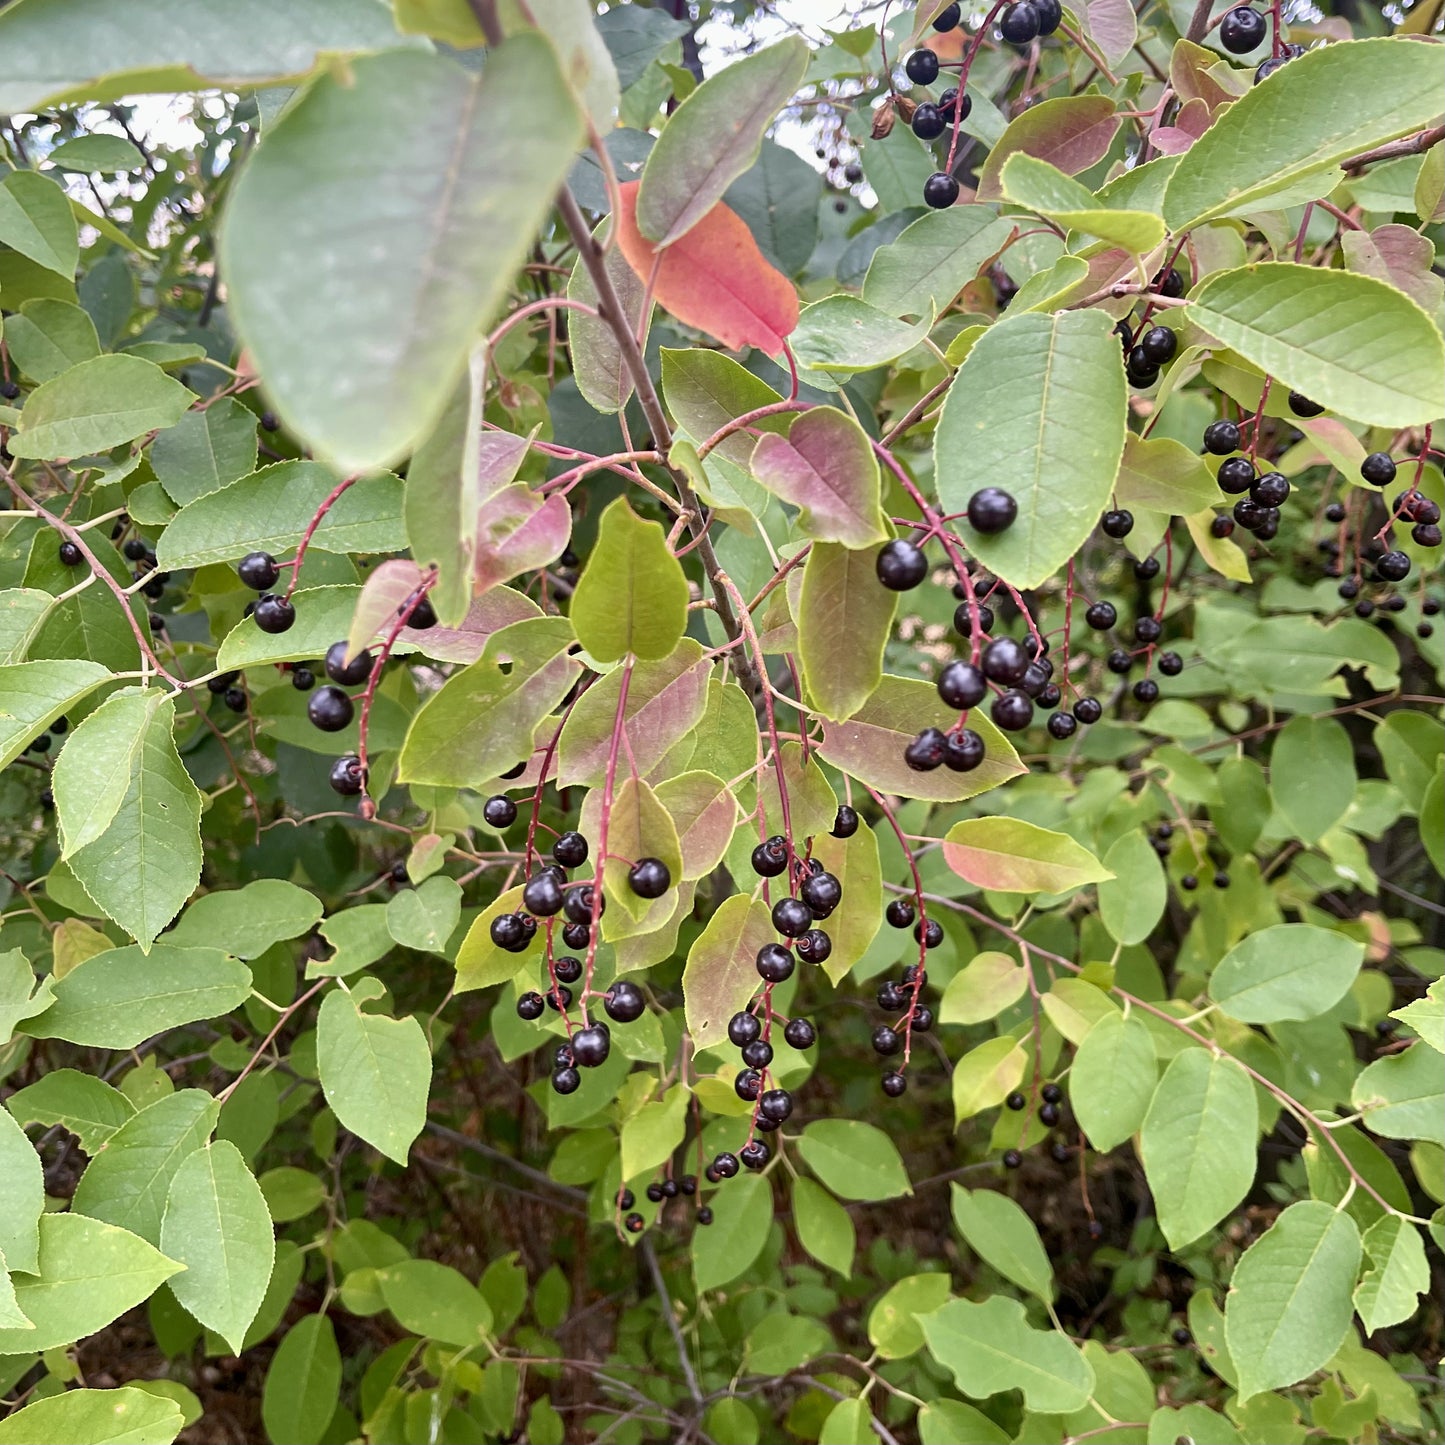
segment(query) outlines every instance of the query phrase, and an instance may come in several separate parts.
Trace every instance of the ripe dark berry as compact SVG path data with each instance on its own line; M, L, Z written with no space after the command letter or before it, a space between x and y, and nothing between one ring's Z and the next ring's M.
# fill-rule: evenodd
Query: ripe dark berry
M1428 548L1440 547L1442 540L1442 529L1438 524L1421 522L1416 524L1412 529L1411 534L1412 539L1417 545Z
M1192 1340L1191 1332L1182 1325L1173 1329L1171 1333L1171 1338L1176 1345L1182 1346L1186 1346L1190 1344Z
M541 995L534 991L526 991L519 996L516 1003L516 1009L518 1016L524 1020L533 1021L541 1017L545 1009L545 1003Z
M1321 415L1327 408L1312 401L1297 391L1290 391L1288 398L1288 403L1291 410L1294 414L1303 418L1311 418Z
M1376 563L1376 570L1380 578L1389 582L1398 582L1403 580L1411 570L1410 558L1402 551L1389 551Z
M792 1018L784 1028L784 1040L794 1049L802 1050L812 1047L816 1040L816 1029L809 1020L801 1018Z
M967 505L967 514L970 525L980 534L991 535L1005 531L1016 519L1018 511L1017 502L1011 494L1001 488L990 486L978 490L971 496Z
M1126 674L1132 665L1132 659L1127 651L1117 648L1110 651L1106 658L1106 666L1110 672L1120 675Z
M927 559L922 549L905 540L895 539L885 544L879 553L876 562L876 573L881 583L890 590L901 591L911 590L923 581L928 571Z
M1150 614L1136 619L1134 626L1134 635L1136 640L1142 643L1149 644L1157 642L1162 633L1162 627L1159 621Z
M560 866L570 869L580 866L588 858L588 842L579 832L569 831L560 834L552 848L552 856Z
M232 687L225 690L223 697L224 705L230 710L236 713L242 713L246 711L247 703L247 695L243 688L237 687Z
M902 1037L891 1027L887 1025L879 1025L873 1032L871 1040L874 1051L883 1056L890 1056L897 1053L901 1050L903 1042Z
M965 92L960 103L957 89L949 86L941 95L936 105L947 123L961 122L970 115L973 103L970 95Z
M276 414L270 410L265 410L259 414L259 423L261 428L268 432L276 432L280 426L280 422Z
M944 765L952 771L959 772L972 771L984 762L986 755L986 745L981 735L971 728L964 728L957 733L948 735L945 746Z
M1117 620L1117 611L1113 604L1107 601L1097 601L1089 606L1085 614L1085 621L1090 628L1100 631L1108 630L1114 626Z
M748 1102L755 1102L761 1093L762 1077L757 1069L749 1067L739 1072L734 1080L734 1090L738 1097Z
M246 586L258 592L265 592L274 586L280 575L280 570L275 558L266 552L258 551L245 555L238 564L236 570L240 581Z
M889 1071L882 1076L881 1087L886 1096L892 1098L901 1097L907 1090L907 1081L904 1075L896 1071Z
M1031 0L1017 0L1005 11L999 22L999 32L1003 39L1011 44L1021 46L1029 43L1039 36L1041 17Z
M891 900L885 910L885 918L890 926L900 929L908 928L915 922L916 914L914 903L906 898L898 897Z
M149 549L144 539L137 537L131 537L123 544L122 551L127 560L137 562L149 556Z
M1027 1101L1025 1096L1022 1092L1015 1090L1008 1095L1005 1101L1006 1108L1016 1112L1021 1111L1026 1107Z
M1239 495L1250 490L1256 480L1256 469L1247 457L1238 456L1228 458L1219 467L1216 479L1221 490L1231 495Z
M665 1196L663 1187L660 1182L654 1181L648 1185L645 1191L647 1197L651 1202L660 1203Z
M741 1163L750 1170L759 1171L766 1166L771 1156L768 1146L760 1141L753 1140L741 1148L738 1153L738 1157Z
M281 634L289 630L295 621L295 610L293 604L282 597L272 594L263 594L254 604L252 615L258 628L269 634Z
M436 626L438 619L433 606L428 598L424 596L417 600L407 619L406 626L414 630L428 630Z
M697 1177L690 1174L682 1177L678 1184L678 1188L683 1196L691 1197L696 1195L697 1187Z
M610 1035L604 1024L597 1023L574 1032L571 1039L576 1064L580 1067L597 1067L605 1061L610 1051Z
M845 168L844 175L846 181L850 184L856 184L862 180L864 175L862 166L857 162L849 162Z
M545 995L547 1006L554 1011L560 1012L570 1007L573 997L571 989L564 985L559 984ZM521 951L521 947L525 947L526 937L525 925L522 930L524 936L522 946L513 948L507 951Z
M52 721L49 726L49 730L53 735L58 736L64 735L68 731L69 723L68 719L65 715L61 715Z
M1033 701L1022 690L1010 689L994 700L990 710L992 719L996 725L1005 731L1022 731L1031 724L1034 708Z
M1233 534L1236 524L1231 516L1221 514L1215 516L1211 523L1211 534L1216 538L1227 538Z
M671 887L670 870L660 859L648 857L637 861L628 873L629 886L634 894L645 899L656 899L662 897Z
M1215 887L1222 890L1228 888L1231 882L1230 875L1225 870L1217 870L1214 876L1213 881Z
M291 682L294 689L303 692L310 691L315 684L315 675L310 669L303 666L297 666L292 669L291 676Z
M1177 349L1177 338L1174 331L1164 326L1154 326L1144 333L1139 344L1148 360L1156 367L1164 364L1171 360Z
M740 1049L761 1036L761 1023L755 1015L745 1011L741 1011L732 1015L727 1028L729 1040Z
M1040 17L1039 36L1046 36L1053 33L1062 22L1062 7L1059 0L1031 0Z
M798 957L809 963L821 964L831 955L832 945L830 936L822 929L812 928L798 939L796 949Z
M1016 641L1010 638L994 639L984 650L981 659L983 673L990 680L1001 685L1011 687L1016 686L1022 682L1031 660L1030 654Z
M975 707L986 697L988 690L986 681L979 668L970 663L955 659L942 670L937 681L937 689L940 697L945 704L961 711Z
M1074 717L1082 724L1088 725L1098 722L1102 716L1102 704L1094 697L1083 697L1075 704L1072 710Z
M934 1016L931 1009L921 1006L914 1009L912 1019L912 1026L915 1032L929 1032L934 1024Z
M1358 601L1353 609L1356 615L1362 619L1366 619L1372 616L1375 610L1375 604L1369 598L1363 598Z
M905 72L912 83L921 86L931 85L937 78L939 71L939 57L934 51L927 49L920 49L912 52L905 63Z
M709 1206L703 1205L698 1208L695 1216L697 1224L701 1226L710 1226L714 1221L714 1212Z
M1278 507L1284 504L1290 494L1291 489L1289 481L1279 472L1270 472L1261 476L1250 489L1251 499L1261 506L1270 507Z
M757 953L755 963L756 970L764 982L778 984L783 982L793 974L795 963L792 953L778 944L766 944Z
M21 389L18 383L11 379L7 378L0 385L0 396L7 400L13 400L19 397Z
M543 871L530 878L523 887L522 903L529 913L539 917L551 917L561 910L563 899L562 890L555 876L551 872Z
M334 643L328 648L323 665L327 676L334 682L344 686L354 686L363 682L370 676L374 659L369 651L363 650L347 662L348 644L343 640Z
M1240 429L1236 423L1226 420L1218 420L1206 426L1203 436L1203 446L1206 451L1215 455L1226 456L1240 448Z
M493 828L504 829L511 826L516 820L518 812L516 802L502 793L488 798L484 804L483 817L487 824Z
M947 743L946 735L937 727L929 727L922 730L904 749L904 759L908 767L916 771L930 771L942 765L946 753Z
M941 925L936 919L926 919L918 922L915 926L913 932L915 940L923 944L926 949L931 950L940 946L944 940L945 935Z
M1040 1123L1048 1127L1054 1127L1059 1121L1062 1113L1056 1104L1047 1103L1041 1106L1038 1116Z
M594 901L597 905L598 918L605 912L605 899L596 894L592 884L578 884L564 890L563 911L569 921L590 926Z
M625 981L618 981L613 983L603 996L603 1007L609 1018L618 1023L631 1023L641 1016L646 1007L643 993L634 985Z
M366 781L366 771L362 766L360 758L353 754L349 754L336 759L330 770L329 783L333 790L342 796L357 796L362 792Z
M307 715L312 724L322 731L335 732L342 730L350 723L354 714L354 708L351 698L338 687L327 685L316 690L309 698L307 704Z
M1046 726L1050 736L1057 740L1066 740L1074 734L1078 725L1077 720L1071 714L1064 712L1055 712L1048 718Z
M1135 683L1133 689L1133 695L1137 701L1147 704L1154 702L1158 699L1160 691L1158 684L1154 680L1146 678Z
M771 917L774 928L784 937L795 938L801 937L812 924L812 912L801 899L788 897L779 899L772 907Z
M1414 522L1428 525L1437 524L1441 521L1441 508L1434 502L1418 494L1409 509L1407 515Z
M1257 48L1265 40L1267 33L1267 23L1263 15L1246 5L1240 5L1226 12L1219 26L1219 36L1222 46L1233 55L1245 55Z
M739 1160L733 1153L725 1151L716 1155L710 1167L721 1180L734 1177L739 1173Z
M1063 1090L1058 1084L1050 1082L1042 1086L1040 1093L1044 1102L1055 1104L1059 1103L1063 1097Z
M513 913L504 913L494 918L489 927L489 936L495 945L507 951L516 951L526 945L526 934L520 915Z
M925 102L917 106L910 123L913 133L920 139L926 142L935 139L945 131L945 120L936 104Z
M908 1006L908 994L893 980L886 980L878 986L875 996L878 1006L886 1012L899 1012Z
M1002 1161L1005 1167L1012 1170L1021 1167L1024 1158L1018 1149L1009 1149L1002 1155Z
M1182 274L1176 269L1172 267L1156 276L1155 281L1161 295L1171 298L1180 298L1185 294L1186 286Z
M1267 509L1261 507L1250 498L1244 497L1234 505L1233 512L1234 520L1248 531L1257 532L1264 523L1267 515Z
M58 546L58 558L61 564L69 568L77 566L84 560L83 554L78 544L69 540L63 540Z
M1100 526L1107 536L1116 539L1122 539L1132 531L1134 524L1133 514L1126 510L1120 509L1107 512L1101 517Z
M826 918L837 908L842 896L842 889L837 877L825 871L813 874L802 881L798 895L816 919Z
M1183 660L1177 652L1167 651L1159 653L1158 664L1160 672L1170 677L1179 675L1183 669Z
M961 7L957 0L952 0L939 14L932 23L934 30L941 33L949 31L957 27L961 18Z
M590 941L590 929L587 923L581 923L574 921L570 921L564 924L562 931L563 944L568 948L580 950L587 948Z
M961 603L955 610L953 624L956 631L962 636L969 637L974 636L973 616L967 603ZM992 630L994 623L994 612L986 605L978 605L977 610L977 631L979 635L988 635Z
M775 848L771 841L758 844L752 851L751 864L754 872L760 876L769 878L779 876L787 869L787 854L785 848Z
M773 1089L764 1092L759 1099L759 1113L774 1122L780 1124L786 1121L793 1111L794 1103L792 1096L784 1089Z
M959 183L953 176L942 172L936 172L930 176L924 184L923 197L925 204L934 209L948 209L955 203L959 194Z
M560 1095L571 1095L581 1086L581 1075L575 1067L568 1066L558 1068L552 1073L551 1084L554 1091ZM632 1220L636 1220L638 1230L643 1226L641 1216L633 1215L628 1218L628 1227L633 1229Z
M1378 487L1384 487L1394 480L1396 473L1396 465L1387 453L1375 452L1366 456L1360 466L1360 475L1366 481Z
M841 839L845 839L854 836L858 829L860 821L856 810L847 805L840 805L836 811L834 823L831 829L831 836Z

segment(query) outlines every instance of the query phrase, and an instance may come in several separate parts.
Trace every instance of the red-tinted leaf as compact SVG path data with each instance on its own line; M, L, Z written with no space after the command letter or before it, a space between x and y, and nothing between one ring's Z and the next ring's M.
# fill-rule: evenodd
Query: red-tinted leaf
M797 325L799 307L797 293L789 280L766 262L745 222L721 202L680 239L659 254L636 227L635 213L638 181L621 185L617 215L617 241L629 264L645 284L657 270L653 291L655 301L680 321L715 336L729 349L738 350L753 344L772 356L781 353L783 340Z
M571 511L564 497L554 495L544 501L523 484L511 484L484 500L478 512L478 531L475 564L475 589L480 592L555 559L567 545L571 528Z
M752 470L758 482L785 502L800 509L799 529L810 537L859 549L887 540L888 533L880 505L879 469L867 436L853 419L834 409L821 406L797 418L787 435L765 434L758 441L752 456Z
M674 819L682 852L682 879L693 880L705 876L720 862L731 840L738 817L738 803L725 782L710 772L698 770L676 776L657 785L656 796Z
M1047 161L1066 174L1074 175L1098 162L1107 152L1123 120L1115 111L1115 102L1106 96L1062 97L1043 102L1013 120L988 156L981 173L977 192L978 200L998 200L1004 196L1000 176L1005 160L1018 151Z
M776 940L766 903L736 893L722 902L690 950L683 976L686 1022L696 1048L702 1050L725 1040L727 1022L733 1013L744 1007L759 984L754 961L760 947Z

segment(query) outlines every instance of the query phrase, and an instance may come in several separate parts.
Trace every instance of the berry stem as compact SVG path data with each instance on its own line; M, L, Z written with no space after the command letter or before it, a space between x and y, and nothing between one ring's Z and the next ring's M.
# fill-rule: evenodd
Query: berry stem
M630 653L624 663L607 759L601 808L597 858L594 870L585 971L580 1002L584 1027L589 1023L587 1001L592 993L603 893L603 873L608 854L608 842L617 768L632 673L635 660Z
M302 534L297 546L295 556L289 565L292 571L284 597L288 602L297 588L304 559L312 539L319 526L339 498L359 480L359 473L342 479L323 500Z

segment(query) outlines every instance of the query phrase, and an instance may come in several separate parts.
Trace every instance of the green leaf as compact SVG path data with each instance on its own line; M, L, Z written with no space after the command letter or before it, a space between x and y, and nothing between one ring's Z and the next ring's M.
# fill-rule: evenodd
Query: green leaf
M1364 945L1337 931L1306 924L1282 924L1251 933L1233 948L1217 966L1210 979L1209 995L1230 1016L1242 1022L1259 1024L1315 1018L1329 1011L1350 991L1364 958Z
M691 230L717 203L731 184L750 168L759 155L766 130L802 82L812 52L801 36L793 36L732 64L710 77L670 116L646 162L637 199L637 223L642 235L661 248L671 244Z
M1439 414L1439 395L1445 383L1445 345L1437 328L1421 308L1393 286L1364 275L1273 261L1215 273L1194 291L1187 314L1198 327L1275 378L1275 385L1297 390L1341 415L1376 426L1401 427L1422 423Z
M1189 1244L1218 1222L1243 1199L1255 1177L1258 1104L1253 1084L1233 1060L1200 1048L1187 1048L1172 1060L1158 1086L1142 1126L1139 1151L1156 1206L1160 1226L1172 1249Z
M1400 1053L1375 1060L1361 1071L1350 1094L1353 1107L1363 1113L1366 1126L1374 1133L1387 1138L1427 1140L1445 1146L1445 1080L1439 1065L1439 1055L1419 1042Z
M659 924L667 918L676 901L673 892L682 876L682 857L675 824L649 784L627 776L614 793L607 837L608 856L603 866L604 894L614 905L601 924L606 937L630 936L625 924L619 932L614 930L624 915L637 923ZM644 899L632 891L627 879L633 861L654 857L666 865L673 887L659 900ZM583 807L580 830L588 837L601 838L601 792L592 792Z
M836 1402L822 1423L818 1437L818 1445L871 1445L878 1438L873 1428L873 1420L868 1403L860 1398L849 1398Z
M166 946L219 947L242 959L255 959L276 943L307 934L322 916L322 903L313 893L280 878L259 878L238 889L210 892L192 902L166 937Z
M402 1326L415 1334L463 1349L475 1349L489 1336L492 1326L492 1312L481 1292L455 1269L426 1259L409 1259L377 1271L377 1281L386 1304Z
M837 985L868 951L881 927L883 898L878 838L865 823L850 838L840 839L828 834L814 837L812 856L840 881L843 891L842 901L830 917L827 931L832 941L832 951L822 965L831 982Z
M1344 816L1354 798L1356 783L1353 743L1339 720L1301 715L1292 718L1278 734L1270 758L1270 784L1275 806L1304 843L1315 843Z
M919 1412L918 1423L922 1445L957 1445L961 1441L967 1441L974 1445L1012 1445L1012 1437L975 1407L946 1397L939 1397L925 1405Z
M691 1092L686 1085L676 1085L659 1101L647 1103L623 1122L620 1133L621 1177L625 1183L653 1173L666 1162L683 1139L686 1130L687 1110Z
M399 944L419 951L441 953L461 918L462 890L453 878L435 875L416 887L398 892L386 906L386 923L392 937Z
M196 1319L226 1340L235 1354L241 1351L247 1330L261 1306L271 1274L275 1252L272 1220L264 1196L236 1146L223 1140L197 1149L182 1162L171 1181L159 1239L163 1251L186 1268L170 1285L177 1299Z
M573 373L579 392L593 409L604 414L615 414L625 407L635 387L615 332L604 318L576 310L569 317L568 340ZM623 313L630 321L642 314L647 288L628 263L619 246L613 245L604 253L603 266L616 292ZM569 300L599 310L598 295L585 262L579 256L569 280L567 291ZM654 309L649 299L638 345L645 349ZM610 229L610 220L603 220L593 234L603 242Z
M1008 740L986 718L974 713L969 723L984 739L987 751L984 762L971 772L960 774L944 769L921 774L908 767L901 754L922 726L954 727L958 713L943 704L932 684L886 674L866 702L848 720L824 723L824 740L817 750L827 762L881 792L930 801L955 802L975 796L1027 771Z
M1226 1342L1239 1374L1240 1401L1264 1391L1297 1383L1325 1366L1349 1334L1353 1290L1361 1256L1360 1234L1351 1216L1321 1202L1306 1199L1286 1207L1268 1231L1251 1245L1236 1265L1225 1309Z
M1372 1267L1364 1272L1353 1294L1353 1302L1368 1335L1379 1329L1405 1322L1416 1312L1418 1296L1427 1292L1430 1286L1430 1271L1420 1231L1415 1225L1397 1215L1385 1215L1364 1231L1363 1243Z
M1188 516L1208 507L1221 505L1225 499L1212 475L1200 456L1175 439L1167 437L1145 440L1132 433L1126 439L1114 492L1118 506L1132 510Z
M813 1180L798 1175L792 1182L793 1223L801 1245L815 1260L845 1277L851 1275L856 1247L856 1231L846 1210Z
M949 867L968 882L996 892L1038 892L1059 893L1115 876L1094 855L1065 834L1044 829L1020 819L999 816L963 820L952 827L945 837L943 851Z
M932 1272L907 1276L890 1286L875 1302L868 1318L867 1333L878 1354L887 1359L900 1359L912 1354L924 1347L924 1335L915 1317L938 1310L951 1296L951 1280L947 1272Z
M868 437L855 420L831 407L816 407L797 419L786 436L767 432L759 438L750 463L757 482L783 501L800 509L797 526L805 536L859 550L884 541L891 535L881 509L879 468Z
M1069 1097L1079 1124L1094 1149L1106 1153L1136 1133L1143 1124L1158 1081L1158 1068L1152 1034L1137 1018L1109 1012L1094 1025L1079 1044L1069 1079Z
M798 1153L808 1166L833 1193L844 1199L869 1201L893 1198L912 1193L907 1171L892 1139L883 1130L859 1120L823 1119L807 1125L797 1143Z
M1436 1052L1445 1054L1445 980L1437 979L1427 987L1425 996L1405 1006L1391 1011L1391 1016L1403 1022L1416 1033Z
M641 79L644 73L675 39L690 29L689 21L675 19L663 10L621 5L597 17L596 24L611 55L621 88L625 91Z
M1205 220L1297 205L1327 196L1339 182L1341 160L1428 125L1439 116L1439 71L1428 46L1376 38L1319 47L1294 61L1226 107L1177 163L1164 193L1163 217L1175 234L1198 227ZM1350 106L1338 104L1343 94L1351 96Z
M1021 1390L1028 1409L1041 1413L1064 1414L1084 1407L1094 1387L1094 1372L1086 1359L1066 1337L1054 1331L1036 1330L1028 1325L1021 1302L996 1295L980 1304L960 1298L919 1319L932 1354L954 1377L963 1393L980 1400L1004 1390Z
M1253 848L1270 816L1271 806L1270 791L1262 768L1253 758L1231 757L1221 763L1216 773L1216 781L1222 801L1218 807L1210 806L1210 818L1220 839L1232 854L1247 853Z
M58 1124L76 1136L85 1152L93 1156L137 1112L130 1100L117 1089L94 1075L63 1067L45 1074L33 1084L10 1095L5 1105L20 1124L40 1123L47 1126Z
M170 499L180 506L220 490L257 469L257 423L255 415L234 398L221 398L204 410L188 411L175 426L157 435L150 451L151 466Z
M188 1089L160 1097L122 1124L87 1167L74 1194L76 1210L94 1219L122 1227L159 1247L163 1217L171 1182L184 1160L208 1140L217 1120L218 1105L204 1090Z
M1108 151L1122 122L1112 97L1092 94L1057 98L1031 106L1009 122L1001 137L991 148L979 175L978 200L999 200L1003 194L1001 174L1006 161L1018 151L1042 159L1071 177L1096 164Z
M565 618L526 618L492 633L478 662L456 673L416 712L398 762L398 776L402 781L455 787L481 784L531 755L533 729L572 686L580 665L565 653L573 638L572 626Z
M38 1271L39 1219L45 1208L45 1186L40 1158L20 1124L12 1114L0 1111L0 1261L0 1273L4 1268L32 1274Z
M406 454L439 417L463 371L476 334L493 316L563 178L582 133L582 120L546 39L522 33L490 52L483 72L474 75L442 56L397 50L355 61L344 78L325 76L303 94L268 132L232 192L219 244L231 312L281 413L295 430L346 472L369 470ZM328 258L323 272L312 263L319 254Z
M50 723L111 677L110 671L96 663L80 659L57 659L20 663L0 668L0 766L6 766L22 753L30 741Z
M237 1007L251 990L251 970L216 948L173 948L163 944L148 953L137 945L113 949L85 960L54 985L54 1000L46 1011L26 1021L22 1030L38 1038L56 1038L91 1047L132 1048L148 1037L200 1019L218 1017Z
M341 1124L399 1164L406 1164L410 1145L424 1127L431 1074L431 1058L421 1026L413 1016L400 1019L360 1011L359 1003L366 992L359 987L350 995L338 988L325 996L317 1015L317 1057L323 1092Z
M1027 1056L1019 1041L1008 1034L986 1040L959 1059L953 1071L951 1089L957 1125L986 1109L998 1106L1022 1081L1027 1064Z
M941 314L981 269L1004 245L1013 230L1012 223L998 219L990 209L982 206L959 206L927 214L909 224L894 240L877 248L870 262L863 289L863 300L869 305L893 316Z
M45 159L59 169L83 173L118 173L143 169L145 165L145 158L135 144L124 137L97 133L77 136L63 142L54 148Z
M955 1183L951 1186L952 1216L960 1234L972 1250L1002 1275L1048 1304L1056 1293L1053 1271L1036 1227L1022 1207L1007 1195L991 1190L970 1191Z
M281 556L291 551L339 480L329 468L311 461L287 461L268 466L186 504L169 524L156 545L159 564L165 568L194 568L220 562L232 562L257 549ZM312 534L310 546L331 553L398 551L406 542L402 522L402 484L398 478L385 473L358 481L335 501Z
M73 1209L69 1212L44 1214L41 1218L39 1272L15 1280L15 1302L34 1328L0 1328L0 1355L42 1351L69 1344L97 1331L152 1294L159 1285L182 1268L133 1232L86 1217Z
M618 498L604 511L599 523L598 540L572 598L571 617L578 639L593 659L603 662L617 661L629 652L644 660L658 660L671 654L686 630L689 593L682 567L670 550L661 524L639 518L624 498Z
M840 720L854 716L873 694L882 680L883 653L891 633L898 595L879 585L875 570L877 547L859 552L836 542L814 542L804 563L802 586L797 608L800 660L809 697L825 718Z
M1412 810L1418 812L1445 746L1445 739L1433 719L1424 713L1402 709L1388 714L1374 732L1373 740L1385 766L1386 775Z
M996 950L977 953L948 983L939 1007L939 1021L946 1024L975 1024L995 1018L1025 994L1028 984L1028 974L1013 958Z
M826 1353L834 1343L832 1333L820 1321L780 1310L764 1315L753 1328L746 1339L742 1367L746 1373L769 1376L784 1375L799 1369L817 1356Z
M1044 160L1019 151L1007 158L999 175L1006 199L1072 230L1085 232L1135 255L1143 255L1161 244L1165 234L1164 223L1159 217L1145 212L1102 207L1089 189Z
M68 1445L171 1445L186 1421L177 1403L141 1387L125 1386L111 1389L75 1389L38 1399L0 1421L0 1445L35 1445L39 1442L64 1442Z
M1034 588L1064 564L1094 530L1118 471L1126 434L1126 394L1119 343L1102 311L1011 314L981 336L958 371L946 397L935 437L935 464L940 502L948 513L964 512L981 476L1005 477L1020 510L1016 521L1001 534L968 536L971 548L991 571L1018 588Z
M262 1419L271 1441L286 1441L290 1445L319 1445L338 1406L342 1365L333 1327L326 1315L306 1315L287 1331L268 1367L262 1398Z
M773 1202L770 1182L764 1175L748 1172L718 1193L713 1205L715 1217L713 1226L693 1231L692 1254L695 1283L699 1293L730 1283L750 1267L764 1248L772 1225Z
M756 162L729 186L722 200L746 222L766 259L786 275L793 276L805 267L817 244L819 208L824 189L822 177L793 150L766 139Z
M66 193L54 179L29 170L14 170L0 184L0 242L47 269L69 279L73 278L79 258L78 231Z
M1167 900L1167 882L1159 858L1143 831L1135 830L1122 835L1109 849L1101 866L1113 876L1100 882L1098 889L1100 915L1111 937L1125 946L1144 942L1163 916Z
M837 293L804 307L790 341L798 365L806 369L834 374L840 380L853 373L867 371L902 357L923 341L932 325L931 315L926 315L915 325L897 319L851 295Z
M758 985L755 961L758 950L775 939L767 903L744 894L732 894L717 907L689 951L682 980L687 1028L698 1051L711 1047L725 1040L728 1020L750 1000Z
M125 444L150 431L174 426L195 398L193 393L154 364L133 355L103 355L82 362L35 388L22 412L20 429L11 434L9 446L16 457L49 459L77 457Z
M27 302L19 313L6 318L5 339L13 361L23 373L37 382L48 382L73 366L100 355L100 346L94 322L84 310L65 301L43 298Z

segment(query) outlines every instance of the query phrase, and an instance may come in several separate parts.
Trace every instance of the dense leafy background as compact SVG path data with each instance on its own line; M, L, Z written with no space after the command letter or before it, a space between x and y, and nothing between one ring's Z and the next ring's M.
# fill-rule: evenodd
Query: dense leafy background
M1441 5L1284 4L1255 53L1226 54L1211 0L1087 0L1040 41L1004 44L993 11L914 7L611 6L568 0L23 0L0 7L0 755L0 1442L809 1442L1439 1442L1445 1167L1445 793L1438 529L1443 457ZM958 727L949 680L992 639L1043 636L1052 669L1027 728L980 704L973 767L916 769L919 729ZM753 960L779 940L770 906L802 888L790 856L839 880L842 900L767 986ZM559 833L586 835L580 941L565 948L537 877ZM1251 516L1204 430L1241 422L1240 451L1290 486L1277 520ZM750 1007L766 1030L782 1128L761 1128L727 1024ZM594 1067L561 1069L564 1034L638 1009ZM273 553L293 624L247 587L235 564ZM928 112L963 65L969 114L927 145ZM1013 525L984 533L969 503L987 485L1013 496ZM565 1018L529 1000L580 956ZM910 537L927 559L902 592L879 578ZM961 183L958 205L925 207L924 183L941 168ZM922 44L953 67L923 86L903 66ZM628 885L641 857L667 865L658 898ZM530 878L536 936L505 949ZM1153 326L1163 372L1123 354ZM786 840L765 882L750 857L774 833Z

